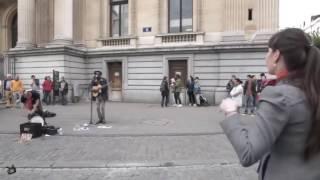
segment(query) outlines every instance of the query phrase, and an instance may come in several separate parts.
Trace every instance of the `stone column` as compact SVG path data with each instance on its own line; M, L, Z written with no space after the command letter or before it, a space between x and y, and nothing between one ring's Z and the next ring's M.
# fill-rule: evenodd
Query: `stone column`
M226 3L225 8L225 28L224 28L226 32L236 32L243 31L244 25L246 18L245 14L246 16L245 1L243 0L226 0L225 3Z
M128 21L129 19L128 26L128 35L131 36L136 35L136 0L131 0L129 1L128 2Z
M277 31L279 24L279 0L258 0L256 5L258 14L257 23L257 31L255 39L255 41L267 41L274 32Z
M55 0L54 3L54 40L52 44L57 45L68 45L73 43L73 0Z
M74 1L73 18L74 16L73 23L73 27L74 25L73 32L73 41L75 46L84 46L84 37L83 33L84 25L85 24L84 21L85 15L84 17L85 12L84 3L83 1L85 0L78 0Z
M276 31L278 27L279 21L279 0L259 0L258 3L258 13L259 11L258 18L258 30L264 32Z
M100 0L101 7L100 10L100 38L102 39L106 39L104 38L110 37L110 0Z
M246 11L245 4L245 0L225 0L225 14L224 31L222 39L222 41L243 41L244 39L244 29L246 18Z
M31 48L35 47L35 0L18 0L18 37L17 48Z

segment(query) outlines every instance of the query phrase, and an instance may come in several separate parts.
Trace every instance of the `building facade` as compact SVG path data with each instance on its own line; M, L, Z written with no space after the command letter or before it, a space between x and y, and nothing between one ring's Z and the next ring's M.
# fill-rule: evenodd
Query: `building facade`
M0 16L1 20L0 33L2 76L8 73L18 75L27 85L30 81L30 76L34 74L41 79L48 75L52 75L52 71L56 70L72 84L76 96L87 96L88 86L95 70L101 70L106 78L112 82L110 89L110 99L114 101L139 102L159 102L159 86L163 76L173 77L176 72L182 73L182 79L185 80L191 75L199 77L203 92L212 104L217 103L225 96L225 85L233 73L243 79L248 74L258 74L265 71L264 58L267 47L267 41L271 34L278 30L279 18L279 0L112 0L0 0Z

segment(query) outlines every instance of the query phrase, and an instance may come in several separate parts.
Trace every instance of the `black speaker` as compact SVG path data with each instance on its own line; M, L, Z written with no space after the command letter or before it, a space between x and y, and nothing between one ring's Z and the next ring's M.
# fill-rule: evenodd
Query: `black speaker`
M25 133L32 134L32 138L36 138L41 136L42 134L42 124L40 123L31 123L30 122L26 123L20 124L20 134Z

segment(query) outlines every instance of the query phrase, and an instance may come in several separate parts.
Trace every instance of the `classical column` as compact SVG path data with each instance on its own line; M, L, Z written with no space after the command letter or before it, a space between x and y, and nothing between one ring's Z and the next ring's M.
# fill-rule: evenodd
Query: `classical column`
M128 21L129 19L128 26L128 34L129 36L133 36L136 35L136 0L132 0L128 1Z
M272 32L277 30L279 22L279 0L259 0L258 3L258 10L259 14L258 23L258 30L262 32Z
M35 0L18 0L18 37L17 48L30 48L35 47Z
M73 41L75 46L84 46L84 31L83 33L84 27L84 21L85 15L84 17L85 11L84 0L78 0L74 1L73 17L74 17L73 21L74 26L73 31Z
M226 32L239 32L243 31L245 19L246 18L245 14L246 10L244 5L245 1L243 0L226 0L225 3L226 3L225 8L225 28L224 28Z
M54 3L54 39L53 44L58 45L68 45L73 43L73 0L55 0Z
M110 37L110 0L100 0L100 33L100 38L104 39L108 37Z

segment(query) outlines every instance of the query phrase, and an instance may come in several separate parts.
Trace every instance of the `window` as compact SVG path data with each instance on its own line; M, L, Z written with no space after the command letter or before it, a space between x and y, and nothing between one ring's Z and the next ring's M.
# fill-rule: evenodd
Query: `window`
M114 37L123 36L128 35L128 0L111 0L111 36Z
M192 32L193 30L193 22L192 24L193 18L192 19L193 13L193 0L169 0L169 32L171 33L184 32Z
M253 18L253 15L252 17L253 14L252 15L253 10L254 9L248 9L248 19L250 22Z

